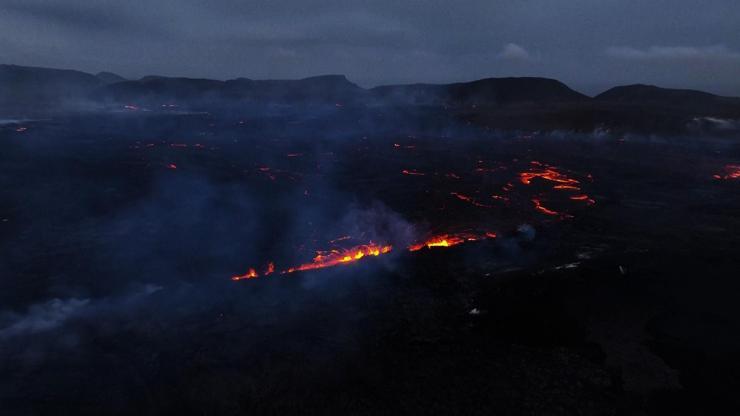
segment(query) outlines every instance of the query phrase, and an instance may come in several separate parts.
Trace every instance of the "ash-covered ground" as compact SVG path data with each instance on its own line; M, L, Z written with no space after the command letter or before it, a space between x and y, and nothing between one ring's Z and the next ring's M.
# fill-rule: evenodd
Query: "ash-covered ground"
M494 131L451 120L444 112L417 114L391 109L361 110L331 106L308 113L217 114L138 110L53 116L45 120L4 120L0 126L0 397L4 414L604 414L697 414L738 407L740 308L737 302L740 236L740 141L727 133L722 138Z

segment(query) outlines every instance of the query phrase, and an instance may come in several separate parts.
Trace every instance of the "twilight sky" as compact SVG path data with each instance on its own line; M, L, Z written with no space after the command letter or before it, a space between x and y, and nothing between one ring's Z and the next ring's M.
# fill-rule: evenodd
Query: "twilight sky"
M469 80L492 76L544 76L556 78L588 94L617 84L648 83L664 86L698 88L728 95L740 95L740 0L265 0L0 0L0 63L68 68L94 72L109 70L131 78L152 74L227 79L241 76L254 79L303 77L337 72L364 86L405 82L443 82Z

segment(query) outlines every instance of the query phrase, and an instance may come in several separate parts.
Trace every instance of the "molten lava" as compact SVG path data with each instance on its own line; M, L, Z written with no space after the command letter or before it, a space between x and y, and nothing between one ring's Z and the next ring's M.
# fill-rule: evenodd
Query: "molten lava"
M716 179L721 180L736 180L740 179L740 165L727 165L724 169L724 174L719 174L712 176Z
M259 277L255 269L251 268L250 268L246 274L242 275L240 275L232 276L231 280L236 281L242 280L251 279Z
M466 202L478 207L487 208L491 208L492 206L481 203L472 197L456 192L451 192L450 194L454 196L458 199L462 201Z
M596 202L582 190L582 182L594 181L591 176L579 177L557 167L533 160L524 170L515 174L518 180L505 182L498 193L485 192L488 188L488 183L500 178L485 178L484 188L467 188L468 194L449 190L442 195L452 196L460 201L482 208L495 209L498 200L511 207L511 201L519 203L520 197L512 192L523 185L532 187L534 194L527 192L521 201L530 202L537 212L562 219L571 217L570 213L557 211L547 206L552 203L557 207L565 206L562 201L571 201L591 205ZM394 245L403 247L409 252L452 247L469 242L498 238L495 232L454 232L432 235L425 239L408 245L397 241L386 241L380 244L372 242L357 246L357 236L343 235L327 241L327 245L330 249L317 251L312 260L289 267L285 265L278 267L273 263L250 269L246 274L232 277L234 281L278 274L284 274L328 268L357 262L366 258L377 257L392 252ZM443 177L456 180L465 180L462 176L452 172L442 173L430 171L426 173L415 169L404 169L399 171L404 175L415 176ZM507 179L509 167L503 166L491 168L479 166L473 172L487 174L502 171L503 179ZM256 171L275 180L275 174L287 175L289 173L257 164ZM300 153L288 153L287 157L299 157ZM407 147L402 144L394 143L393 148ZM740 177L740 167L737 167L737 177ZM732 173L728 170L727 177L731 177ZM514 159L513 163L518 163L519 159ZM484 160L479 160L478 164L483 164ZM308 191L304 191L304 195L308 195Z
M530 185L532 180L536 178L540 178L552 182L559 184L560 188L557 189L570 189L577 188L579 181L568 176L560 172L555 168L550 166L544 165L539 162L533 161L532 165L538 167L520 173L520 182L526 185ZM566 185L569 188L565 188Z
M579 195L571 196L570 199L576 201L584 201L590 205L596 204L595 203L595 201L587 195L583 194L585 195Z
M541 212L548 215L555 216L560 214L556 211L549 209L542 205L541 199L533 198L532 201L536 209Z
M343 249L320 252L317 253L312 262L290 268L282 272L283 274L288 273L292 273L298 271L312 270L336 266L357 261L367 256L371 256L375 257L389 253L392 249L392 245L377 245L371 242L370 244L355 247L348 249Z
M581 191L580 181L570 177L555 167L536 161L531 161L532 168L519 174L521 183L527 185L531 185L534 179L538 178L554 184L552 190L577 192ZM557 212L544 206L540 198L532 199L535 209L547 215L561 215ZM569 197L570 200L584 202L590 205L595 204L595 200L586 194L577 194ZM589 174L587 178L592 181L593 177Z
M487 232L481 235L469 233L449 234L444 234L433 236L425 241L413 244L408 247L409 252L415 252L426 248L430 249L435 248L443 248L455 246L470 241L477 241L485 239L492 239L497 237L496 233L491 232Z
M287 274L296 272L327 268L355 262L367 257L376 257L391 252L393 246L389 245L379 245L371 243L354 247L347 249L336 249L324 251L318 251L312 262L303 264L286 269L279 272L281 274ZM246 274L234 276L230 279L236 281L250 279L260 277L255 268L250 268ZM268 276L276 272L276 268L274 263L270 262L262 276Z
M425 173L414 170L403 169L401 173L405 175L418 176L425 176Z
M383 245L372 243L361 245L346 249L335 249L316 252L316 255L311 262L287 268L278 273L285 274L334 267L340 265L353 263L368 257L377 257L391 252L393 248L391 244ZM416 243L407 247L408 252L414 252L424 249L443 248L455 246L471 241L477 241L487 239L495 239L498 235L492 231L481 234L466 233L444 234L433 236L422 242ZM234 276L230 279L235 281L251 279L260 277L255 268L250 268L246 274ZM267 276L276 272L275 264L271 262L267 267L267 271L261 276ZM341 241L349 239L349 237L341 237L331 241Z
M415 244L408 247L408 250L412 252L418 251L424 248L449 247L461 244L466 240L460 237L446 235L436 236L424 242Z

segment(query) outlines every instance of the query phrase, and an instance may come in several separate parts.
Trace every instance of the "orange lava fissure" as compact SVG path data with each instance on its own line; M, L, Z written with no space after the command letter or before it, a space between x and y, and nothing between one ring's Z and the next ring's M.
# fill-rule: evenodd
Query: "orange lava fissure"
M285 274L333 267L357 262L365 258L378 257L390 253L394 246L371 243L365 245L361 245L346 249L336 249L324 251L318 251L312 261L285 269L278 273L273 262L269 263L264 274L259 274L255 268L249 268L246 274L232 276L231 280L237 281L251 279L270 275L274 273ZM482 234L465 233L451 234L444 234L433 236L424 241L413 244L407 247L407 251L414 252L424 249L430 249L452 247L468 242L496 238L497 234L493 232L487 232Z

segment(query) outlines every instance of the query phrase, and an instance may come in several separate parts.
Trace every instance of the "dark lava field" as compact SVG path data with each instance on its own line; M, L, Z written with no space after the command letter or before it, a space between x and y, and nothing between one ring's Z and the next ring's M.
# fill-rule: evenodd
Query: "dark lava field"
M134 107L112 112L76 113L29 120L2 120L0 130L0 414L150 415L339 414L348 415L439 414L633 415L718 413L740 408L740 302L740 141L734 136L498 131L455 120L441 110L411 115L392 108L367 111L332 105L309 112L244 114L187 113L169 109L147 112Z

